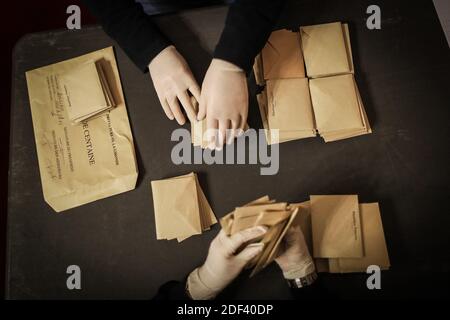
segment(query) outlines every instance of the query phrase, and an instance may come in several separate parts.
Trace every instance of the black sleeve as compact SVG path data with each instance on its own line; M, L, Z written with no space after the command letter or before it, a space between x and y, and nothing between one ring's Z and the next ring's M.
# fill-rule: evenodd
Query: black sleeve
M120 0L115 1L103 0L83 0L83 2L94 16L96 17L106 33L114 39L127 54L130 58L141 70L145 71L149 63L157 54L171 43L157 28L152 22L149 16L146 15L141 5L132 0Z
M268 38L286 1L284 0L236 0L230 7L226 20L225 27L215 50L214 57L228 61L238 66L247 72L249 72L256 56L262 49Z
M169 281L161 286L158 291L156 295L153 298L153 300L191 300L191 298L187 295L186 290L186 281L181 282L177 281Z

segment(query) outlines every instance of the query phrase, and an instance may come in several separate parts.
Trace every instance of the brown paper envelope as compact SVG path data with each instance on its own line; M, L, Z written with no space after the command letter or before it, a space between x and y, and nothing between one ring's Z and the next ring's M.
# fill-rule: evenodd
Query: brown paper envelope
M327 134L327 132L336 132L342 130L364 129L364 125L360 111L356 90L352 74L324 78L314 79L310 81L310 86L312 102L314 111L317 128L320 134Z
M323 258L363 257L363 246L361 234L361 228L359 208L357 195L329 195L325 196L311 196L311 214L314 258Z
M358 136L372 133L372 129L371 129L369 121L360 95L359 90L355 81L355 86L357 94L359 106L360 106L360 112L362 116L364 127L363 129L350 130L331 133L321 134L325 142L329 142Z
M267 85L268 110L267 117L268 125L270 129L278 129L284 131L307 131L312 135L315 129L313 113L308 83L308 78L300 78L296 79L290 79L268 80Z
M300 28L301 40L308 77L313 78L333 75L351 72L351 68L345 42L343 28L340 22L303 27Z
M177 179L181 179L189 177L195 180L196 186L197 195L199 203L199 209L200 219L203 231L209 230L210 226L218 222L213 211L209 204L205 195L199 183L198 178L196 173L192 172L191 173L184 175L176 177L169 178L169 180ZM179 240L180 243L180 237Z
M195 180L193 176L175 179L159 180L151 182L152 188L157 239L170 239L180 237L180 238L196 234L200 234L202 230L199 212L199 206Z
M385 240L381 216L378 203L369 203L367 204L360 204L361 221L362 229L362 234L364 246L364 257L360 258L348 258L330 259L330 272L340 272L344 273L349 272L366 272L368 266L373 265L377 265L383 270L389 269L390 263L388 252Z
M103 90L101 82L95 62L96 61L90 60L89 61L76 65L70 70L62 74L61 79L61 83L66 93L67 101L67 112L70 120L74 120L99 111L109 107Z
M45 201L57 212L62 211L117 194L131 190L135 188L137 176L137 167L132 134L129 122L113 48L109 47L81 56L26 72L26 76L41 179ZM107 62L108 67L105 73L117 106L107 113L79 125L72 125L67 116L67 103L60 76L89 62L95 61L103 59Z
M305 74L303 58L301 50L299 33L283 29L272 32L268 40L261 53L262 58L264 79L304 78Z

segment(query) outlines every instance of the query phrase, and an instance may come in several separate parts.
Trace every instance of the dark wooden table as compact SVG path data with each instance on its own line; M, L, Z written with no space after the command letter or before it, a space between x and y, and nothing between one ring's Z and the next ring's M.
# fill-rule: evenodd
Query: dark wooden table
M204 260L209 243L220 227L180 243L156 240L150 180L198 171L201 184L219 218L235 207L266 193L279 200L294 202L306 200L310 194L359 194L361 202L379 201L392 265L392 270L382 273L382 290L370 291L366 288L366 274L323 275L325 286L343 298L432 297L448 294L450 262L449 237L450 216L449 195L449 162L450 68L449 49L431 1L377 1L382 10L382 30L370 31L365 27L366 9L370 1L312 1L291 2L280 19L279 28L339 21L349 22L358 84L374 131L372 135L326 144L319 138L291 142L280 145L280 170L277 176L259 176L260 165L174 165L170 158L170 134L178 125L167 120L160 107L148 74L142 74L111 39L98 27L84 27L80 32L56 31L26 35L17 45L14 53L8 211L7 297L12 299L59 298L151 298L161 284L172 279L181 279ZM24 71L83 54L114 44L136 145L140 174L136 190L57 214L43 201ZM224 23L227 8L217 7L158 17L156 21L164 32L171 38L189 63L200 82L203 77ZM227 291L228 296L238 298L290 298L289 292L276 265L272 265L250 280L245 275ZM66 267L73 264L80 265L82 272L82 290L69 291L66 287ZM254 96L255 86L250 79L251 99L250 124L257 127L260 123Z

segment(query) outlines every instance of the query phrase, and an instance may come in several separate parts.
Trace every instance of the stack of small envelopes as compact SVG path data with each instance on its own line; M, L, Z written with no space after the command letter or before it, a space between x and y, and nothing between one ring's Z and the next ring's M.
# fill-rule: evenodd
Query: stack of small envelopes
M182 176L161 180L152 181L151 184L153 198L157 240L165 239L169 240L176 239L180 242L194 235L202 234L202 232L210 229L211 225L217 223L215 216L201 188L195 173L192 173Z
M249 263L247 267L253 267L250 277L252 276L272 262L275 258L282 239L297 215L298 208L292 208L286 203L276 203L275 200L270 200L268 196L265 196L236 209L221 219L220 222L223 229L227 235L232 235L240 231L251 227L263 225L269 228L267 233L260 238L255 240L255 242L261 242L265 244L262 252Z
M98 60L96 61L90 60L81 65L76 67L62 75L61 80L67 104L67 112L69 120L74 124L87 120L113 108L116 104L107 79L108 66L106 60Z
M326 142L338 140L371 133L371 129L354 76L353 62L348 25L337 22L328 24L301 27L298 33L288 30L279 30L272 33L266 45L256 59L254 69L256 82L265 88L257 97L263 124L269 144L294 140L320 135ZM274 129L278 129L278 136Z
M318 272L342 273L355 272L366 272L368 265L378 265L382 270L389 269L390 264L379 207L378 203L358 204L358 195L322 195L320 196L310 196L310 201L297 204L291 204L291 207L299 209L295 223L300 224L310 251L315 259L316 267Z

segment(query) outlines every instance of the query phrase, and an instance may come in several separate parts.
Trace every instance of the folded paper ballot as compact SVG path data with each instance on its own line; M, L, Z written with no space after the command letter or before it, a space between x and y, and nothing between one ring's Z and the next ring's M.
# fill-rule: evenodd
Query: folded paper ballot
M363 254L361 257L347 258L342 257L332 258L324 258L316 255L316 253L331 252L335 255L340 255L335 253L341 251L348 255L349 249L354 247L354 241L349 239L348 235L351 233L348 226L340 220L336 221L338 216L352 215L355 210L355 196L311 196L311 201L289 205L299 209L294 225L300 225L309 249L313 253L317 272L341 273L356 272L366 272L368 266L373 265L377 265L383 270L389 269L390 263L382 225L381 216L378 203L358 204L360 219L360 223L362 250ZM331 238L337 238L338 245L332 242ZM328 212L325 216L323 212ZM315 204L313 207L313 200ZM355 223L357 226L356 218Z
M253 242L259 242L264 244L264 250L250 262L247 267L253 267L250 277L254 275L264 268L274 260L278 251L281 241L284 237L286 232L293 222L298 212L298 208L289 208L287 203L277 203L273 200L270 200L268 196L264 196L241 207L236 208L233 212L229 213L220 220L221 226L227 235L232 235L238 232L251 227L265 225L268 229L267 233Z
M204 231L208 230L213 224L217 223L215 216L201 188L196 173L192 173L182 176L161 180L151 181L154 209L157 240L165 239L169 240L176 239L180 242L194 235L200 234Z
M67 112L69 120L75 124L96 116L112 108L116 105L107 79L105 75L105 69L108 63L103 59L95 61L91 59L80 65L75 65L70 69L61 75L61 82L64 89L64 94L67 104Z
M318 134L327 142L358 136L372 132L353 73L353 63L348 26L340 23L333 23L324 25L301 27L299 33L286 30L279 30L272 33L267 44L255 60L254 71L257 83L265 89L256 96L263 124L266 134L267 143L271 144L312 137ZM308 78L299 69L295 62L302 61L304 56ZM278 140L272 139L272 130L278 130ZM300 42L302 50L297 48Z
M26 76L40 173L45 201L57 212L65 210L120 193L134 189L138 175L132 134L130 126L113 48L109 47L85 55L26 72ZM107 113L85 120L79 125L73 126L68 116L69 108L109 104L113 101L116 106ZM98 80L107 82L110 93L104 102L105 96L101 94L91 95L90 89L84 93L80 92L86 85L107 88L98 84ZM95 78L97 65L94 61L102 63L103 76Z

